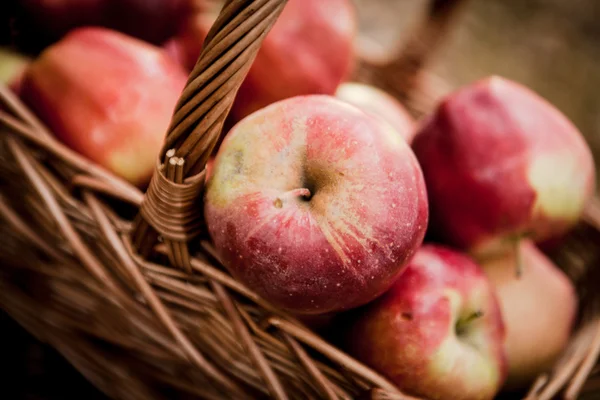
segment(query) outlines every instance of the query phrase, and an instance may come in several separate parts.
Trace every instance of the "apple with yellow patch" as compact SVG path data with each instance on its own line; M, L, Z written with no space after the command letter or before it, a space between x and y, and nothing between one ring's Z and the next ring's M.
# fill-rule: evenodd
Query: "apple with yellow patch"
M422 242L427 224L428 212L426 190L421 170L411 149L389 125L338 99L325 95L296 96L277 102L246 117L232 128L224 139L212 165L206 188L205 213L208 229L218 253L234 276L271 303L297 314L320 314L352 308L367 303L383 293L394 282L406 262Z
M570 229L579 219L586 204L594 192L595 170L591 152L581 133L557 108L525 86L494 75L459 89L445 98L427 119L413 141L413 148L423 169L428 189L431 211L431 228L443 241L467 250L478 257L485 258L502 254L525 236L540 242L558 236Z
M141 186L147 183L151 176L177 101L188 78L183 68L157 47L121 33L103 28L81 28L73 31L61 40L48 48L30 64L25 72L21 87L21 95L24 100L63 143L100 165L134 184Z
M506 347L509 369L508 377L505 387L513 389L524 387L531 383L539 374L549 371L568 343L577 313L578 305L578 298L572 282L560 269L529 240L523 240L520 244L519 255L522 266L522 274L518 279L514 274L516 259L512 254L480 264L494 285L499 300L507 334Z
M373 302L351 313L345 340L349 353L386 376L402 390L409 394L430 399L479 400L493 399L500 389L506 377L506 357L503 345L505 334L504 326L498 302L492 285L479 266L468 256L453 249L437 245L427 244L420 248L392 287L382 296Z
M416 131L416 124L413 118L402 104L398 100L388 93L381 89L371 85L357 82L343 82L336 90L335 96L340 99L356 106L364 111L382 119L391 124L402 137L410 144Z

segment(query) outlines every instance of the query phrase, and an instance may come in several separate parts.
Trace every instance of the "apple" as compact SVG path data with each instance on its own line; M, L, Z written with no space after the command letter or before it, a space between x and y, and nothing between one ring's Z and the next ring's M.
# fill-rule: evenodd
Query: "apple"
M279 100L299 95L318 94L326 94L333 95L338 85L348 77L351 72L354 60L353 43L358 28L354 5L350 0L289 0L281 14L261 45L260 49L238 93L230 115L236 122L253 112ZM197 62L204 41L224 2L215 0L200 2L199 11L193 14L176 37L164 45L175 58L181 60L190 71Z
M205 218L215 249L232 275L272 304L296 314L324 314L351 308L367 303L383 293L393 282L424 237L428 215L426 190L420 168L409 146L389 125L330 95L308 95L294 97L276 102L244 118L227 133L213 162L205 193Z
M480 264L495 287L506 328L506 349L509 370L506 387L511 389L528 386L539 374L549 371L568 343L577 313L578 301L576 291L570 279L546 256L529 240L523 240L520 244L519 254L523 266L520 278L516 277L514 273L516 259L512 253Z
M386 376L406 393L431 399L476 400L493 399L500 389L506 377L507 367L504 347L505 329L498 301L492 285L481 268L471 257L452 248L433 244L425 244L418 250L396 282L385 294L366 306L352 312L346 319L347 328L345 342L350 354Z
M187 75L182 67L162 52L160 48L118 32L102 28L78 28L46 50L28 66L24 74L21 90L22 98L62 142L91 160L136 185L144 186L151 176L177 101L187 81Z
M21 80L25 70L31 61L29 57L25 55L8 48L0 47L0 83L9 86L13 91L18 92L20 87Z
M427 185L431 210L431 231L444 242L469 251L478 258L483 259L502 254L525 236L540 242L564 234L578 221L586 204L594 193L595 169L591 152L581 133L559 110L527 87L504 78L492 76L463 87L444 98L434 112L425 119L412 144L423 170Z
M57 41L73 29L90 26L98 26L113 29L155 44L161 44L177 32L182 22L191 9L190 0L35 0L17 0L14 12L17 18L21 37L38 50Z
M340 99L356 106L364 111L380 118L391 124L402 137L410 144L416 131L416 123L404 106L395 98L383 90L367 84L356 82L344 82L336 88L335 96Z

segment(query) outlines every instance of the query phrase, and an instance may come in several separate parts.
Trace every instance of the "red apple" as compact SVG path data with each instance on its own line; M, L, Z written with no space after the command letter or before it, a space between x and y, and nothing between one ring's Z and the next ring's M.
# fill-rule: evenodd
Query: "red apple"
M42 53L28 68L24 76L21 95L24 100L49 127L62 142L98 164L137 185L144 185L150 178L176 103L187 81L187 76L184 70L157 47L117 32L101 28L82 28L74 31Z
M503 346L505 335L503 322L498 303L493 287L479 266L469 257L452 249L436 245L425 245L419 249L402 274L385 294L356 312L347 332L347 343L350 354L385 375L401 389L410 394L431 399L476 400L493 399L500 389L506 377L506 358Z
M506 343L509 371L506 386L510 388L524 387L532 381L540 374L550 369L567 345L578 309L578 301L575 289L568 277L529 240L525 240L520 243L519 255L522 263L522 274L520 278L515 277L515 256L511 254L481 264L495 288L499 299L507 334Z
M393 283L406 261L423 240L428 214L426 192L420 168L409 146L389 125L334 97L325 95L308 95L282 100L256 112L237 123L224 139L214 161L206 188L205 215L209 231L217 251L233 275L268 301L284 309L300 314L322 314L363 305L381 294Z
M193 69L197 61L204 46L204 42L208 33L219 14L224 3L223 0L207 0L196 3L193 9L182 22L177 33L163 44L162 46L169 55L176 60L189 71Z
M490 77L461 88L444 99L436 110L425 122L413 142L413 148L423 169L427 184L431 209L431 227L444 241L470 251L479 257L501 254L521 238L528 237L540 241L561 235L575 224L594 191L595 171L591 152L580 132L559 110L531 90L517 83L498 77Z
M276 101L298 95L319 94L334 94L337 87L351 72L353 60L353 42L357 29L357 23L354 6L350 0L289 0L281 14L262 44L258 54L243 84L238 93L236 101L231 111L232 118L237 121L250 113ZM176 58L182 60L189 70L194 67L199 56L204 40L224 1L206 1L201 11L192 16L181 33L171 42L165 45Z
M27 39L38 43L43 47L56 41L75 28L90 26L100 26L120 31L133 36L155 44L162 43L176 33L185 16L191 8L188 0L18 0L19 5L18 9L19 17L22 21L22 35L33 36Z
M370 85L356 82L346 82L339 85L334 96L353 105L374 116L381 118L392 125L401 136L410 144L415 133L415 121L402 104L395 98L386 92L380 89Z

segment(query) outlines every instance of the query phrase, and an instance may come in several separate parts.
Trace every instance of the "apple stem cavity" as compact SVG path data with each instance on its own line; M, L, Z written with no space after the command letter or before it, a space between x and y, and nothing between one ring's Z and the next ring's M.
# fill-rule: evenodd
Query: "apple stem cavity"
M485 314L482 310L476 310L476 311L470 314L465 318L461 320L458 321L456 325L456 332L458 336L460 336L466 332L468 326L474 321L480 318Z
M290 198L294 198L301 197L307 200L311 198L311 191L307 188L297 188L286 192L281 195L275 199L274 204L275 208L282 208L283 204L283 201Z

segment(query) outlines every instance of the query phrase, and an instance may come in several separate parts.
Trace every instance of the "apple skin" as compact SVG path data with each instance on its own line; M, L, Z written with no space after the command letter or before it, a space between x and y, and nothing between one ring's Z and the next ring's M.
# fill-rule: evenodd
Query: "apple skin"
M395 98L386 92L380 89L370 85L356 82L343 82L336 90L335 96L340 99L356 106L362 110L374 116L381 118L392 125L401 136L410 144L416 131L416 122L402 104Z
M42 48L60 39L73 29L91 26L103 27L116 30L154 44L159 45L177 33L180 26L191 9L190 0L37 0L18 0L17 12L24 25L22 35L31 36L26 39Z
M205 196L205 217L210 235L217 251L232 275L272 304L296 314L325 314L365 304L384 292L393 282L423 239L428 217L427 196L421 170L411 149L389 125L336 98L326 95L307 95L279 101L243 119L225 137L212 165ZM303 188L309 189L310 197L306 198L293 191Z
M46 50L28 66L22 81L21 97L50 129L60 141L91 160L136 185L141 186L147 183L152 173L176 103L187 81L187 76L183 68L162 52L159 48L118 32L102 28L79 28Z
M569 340L578 310L578 299L575 288L569 278L529 240L523 240L520 244L520 255L523 268L520 278L515 275L515 257L511 254L482 263L482 267L495 288L500 304L507 335L505 343L509 369L506 388L513 389L526 387L540 374L550 369L565 348Z
M433 114L427 117L411 145L422 167L427 184L431 211L431 231L445 242L468 251L482 259L504 253L520 238L529 237L537 241L544 241L565 233L578 221L585 205L594 193L595 177L594 163L590 149L579 131L559 110L528 88L504 78L493 76L473 83L454 92L443 100Z
M254 61L238 93L230 114L231 118L236 122L253 112L279 100L299 95L320 94L333 95L338 85L348 77L352 70L354 59L354 40L358 27L356 11L351 0L289 0L270 32L266 36ZM205 1L176 37L164 45L175 58L182 61L190 71L196 63L201 51L204 40L222 5L222 1Z
M402 390L409 394L430 399L477 400L492 399L499 391L506 377L507 365L503 345L505 330L498 302L493 287L478 264L468 256L451 248L427 243L419 249L395 283L385 294L373 302L355 311L351 317L346 317L347 329L345 340L349 353L386 376ZM466 322L475 312L482 312L481 316ZM460 333L456 332L459 321L464 326Z

